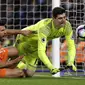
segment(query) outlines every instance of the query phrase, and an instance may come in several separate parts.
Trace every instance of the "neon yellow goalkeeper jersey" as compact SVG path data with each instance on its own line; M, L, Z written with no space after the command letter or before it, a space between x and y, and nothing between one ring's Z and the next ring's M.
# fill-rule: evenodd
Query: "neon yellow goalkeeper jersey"
M74 62L75 54L75 46L73 36L72 38L73 33L72 28L69 22L67 20L65 26L60 28L56 27L53 23L52 19L51 18L48 18L44 19L33 25L27 27L22 30L30 30L34 32L32 34L27 36L28 37L21 35L20 35L19 39L21 42L25 42L23 46L25 49L24 48L25 52L24 50L25 54L27 52L37 51L36 50L38 51L38 55L41 61L49 68L53 67L52 66L47 56L46 55L45 50L46 52L46 45L48 41L53 39L56 38L63 36L65 36L67 41L68 47L68 58L69 62ZM28 51L29 46L29 44L31 44L31 47ZM56 58L57 60L57 55ZM30 41L31 43L29 43Z

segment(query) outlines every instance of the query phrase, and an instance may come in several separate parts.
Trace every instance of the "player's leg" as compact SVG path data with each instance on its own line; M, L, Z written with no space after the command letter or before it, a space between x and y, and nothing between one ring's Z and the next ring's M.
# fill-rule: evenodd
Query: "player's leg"
M10 78L20 77L24 77L24 72L22 70L18 69L14 68L16 69L3 68L5 69L0 69L0 77L2 78L6 77L9 78L12 77Z
M24 72L27 77L32 77L34 74L37 66L38 60L36 57L32 57L35 55L31 55L29 58L29 56L25 56L24 59L25 62L21 62L16 66L20 69L23 69Z
M26 61L27 68L28 70L26 72L28 77L32 77L34 75L35 71L36 71L37 65L38 64L38 59L32 56L28 59L28 57L25 57ZM28 59L28 60L27 59Z
M34 75L36 69L37 61L38 63L37 57L38 59L38 53L34 51L37 51L37 46L32 44L32 39L29 39L28 37L27 41L23 41L22 39L23 38L19 36L18 38L17 36L17 40L15 44L16 48L18 49L19 55L25 55L23 59L24 59L25 63L25 64L20 62L18 65L18 68L24 69L24 71L26 75L31 77L32 76ZM36 57L35 58L35 56L36 56Z
M6 69L6 77L24 77L24 72L22 70L15 68L13 69Z

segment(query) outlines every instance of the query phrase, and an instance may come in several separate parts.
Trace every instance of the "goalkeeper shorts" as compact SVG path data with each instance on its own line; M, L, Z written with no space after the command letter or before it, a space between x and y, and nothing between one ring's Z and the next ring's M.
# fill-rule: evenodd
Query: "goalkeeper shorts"
M37 66L38 60L35 56L34 58L33 55L31 56L24 56L24 59L22 61L21 60L17 66L19 69L28 69L34 71L35 71Z

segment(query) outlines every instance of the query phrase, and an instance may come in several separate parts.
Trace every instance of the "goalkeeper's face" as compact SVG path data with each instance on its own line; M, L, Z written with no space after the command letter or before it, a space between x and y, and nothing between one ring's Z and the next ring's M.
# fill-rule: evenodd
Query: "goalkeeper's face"
M66 21L66 14L64 12L63 14L59 14L55 17L57 18L53 18L54 24L59 27L63 27L65 25Z

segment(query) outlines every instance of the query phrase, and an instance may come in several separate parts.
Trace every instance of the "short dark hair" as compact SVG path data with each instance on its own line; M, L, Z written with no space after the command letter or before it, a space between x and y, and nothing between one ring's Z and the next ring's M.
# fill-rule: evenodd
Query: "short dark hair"
M66 13L65 9L62 7L55 7L52 12L52 15L55 19L59 13L60 14Z

